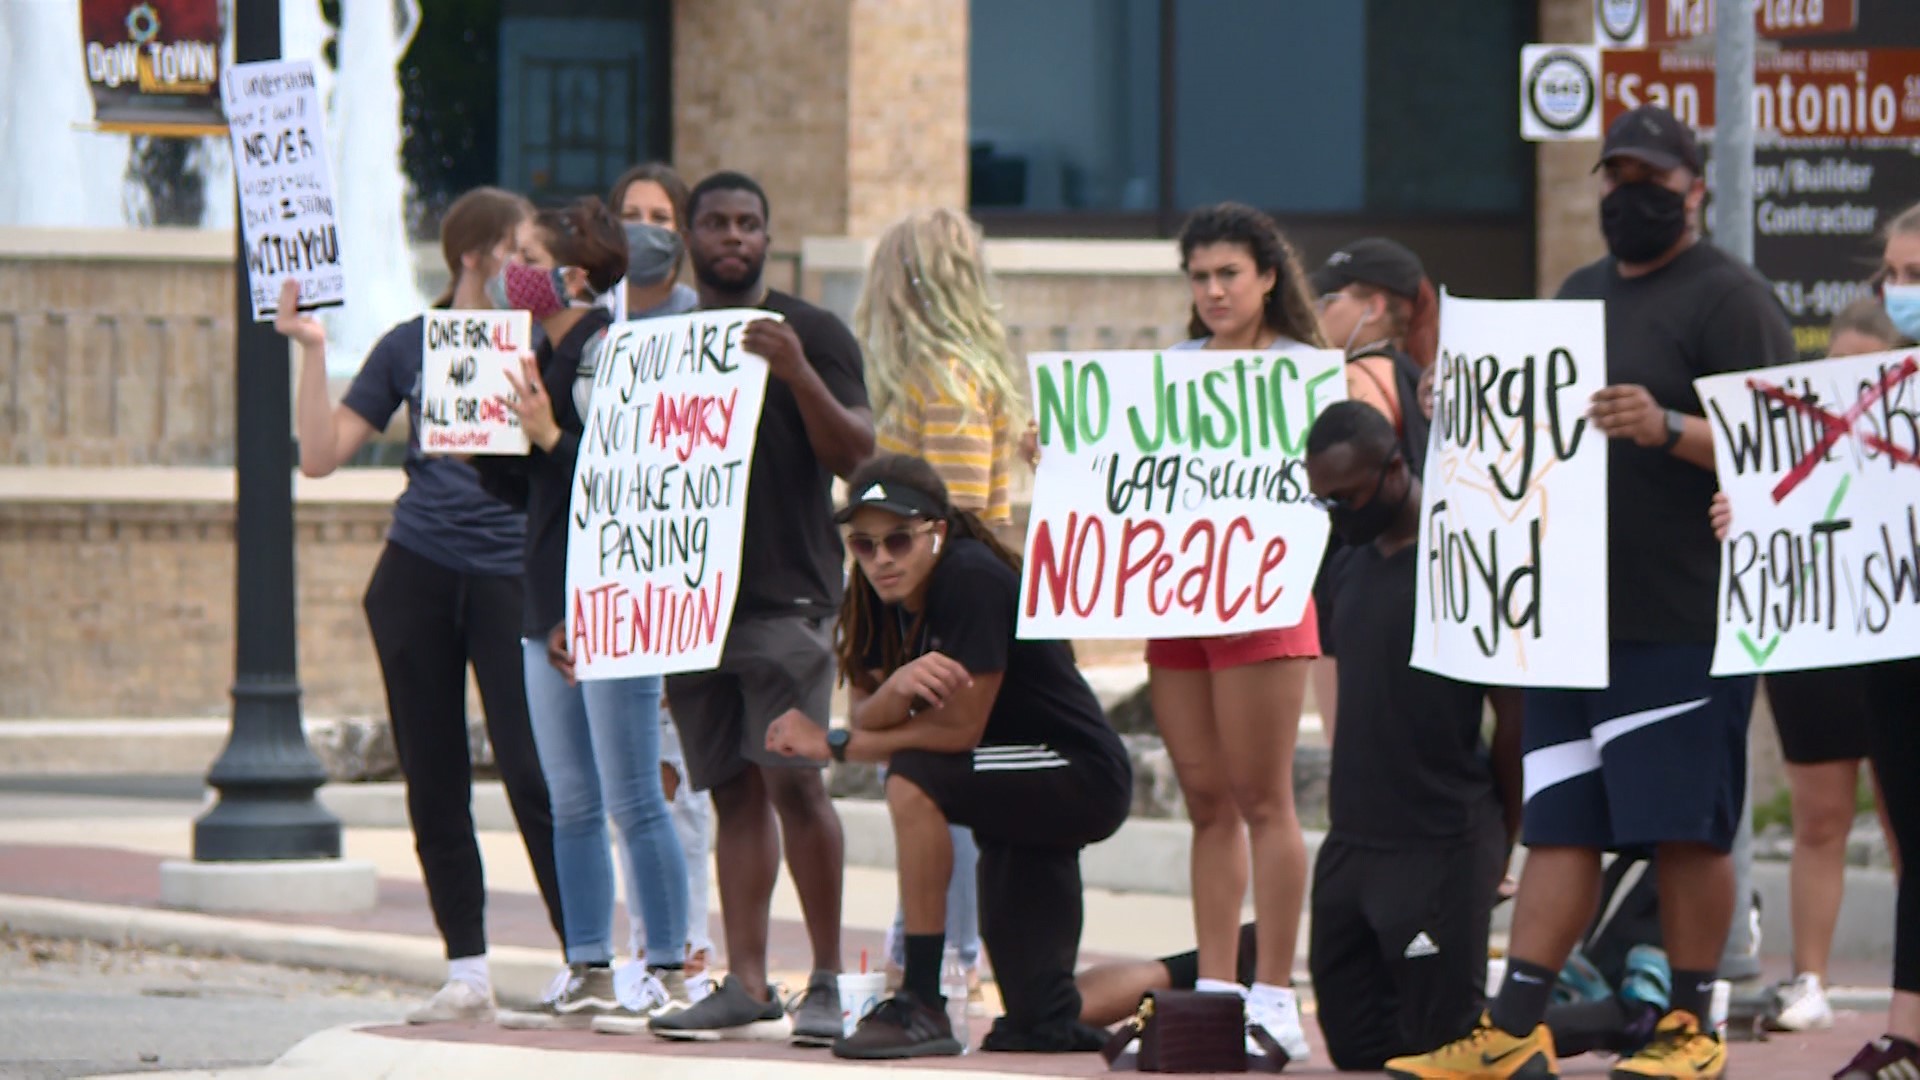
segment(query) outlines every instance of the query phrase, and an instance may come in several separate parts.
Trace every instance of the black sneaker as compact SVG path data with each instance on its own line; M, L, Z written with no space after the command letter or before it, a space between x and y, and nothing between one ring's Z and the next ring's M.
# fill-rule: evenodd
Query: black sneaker
M1869 1042L1846 1067L1834 1075L1834 1080L1903 1080L1920 1075L1920 1045L1899 1037L1888 1035Z
M836 972L816 971L811 977L806 991L789 1006L792 1025L791 1043L799 1046L830 1047L841 1038L844 1032Z
M730 976L718 989L701 1001L683 1009L657 1014L649 1021L649 1030L658 1037L684 1041L711 1041L734 1040L779 1042L787 1040L792 1034L792 1025L777 996L770 994L767 1002L754 1001L738 980Z
M954 1036L945 1011L921 1002L910 992L903 990L875 1006L860 1022L853 1034L835 1041L831 1050L836 1057L857 1060L889 1060L933 1056L959 1056L964 1050Z

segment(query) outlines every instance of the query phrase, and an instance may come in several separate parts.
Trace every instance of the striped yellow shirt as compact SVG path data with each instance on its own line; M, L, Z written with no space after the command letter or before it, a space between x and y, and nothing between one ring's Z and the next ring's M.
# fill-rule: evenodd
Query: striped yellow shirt
M1006 409L996 402L959 402L924 377L909 384L903 400L896 403L879 419L878 444L885 452L916 455L931 463L947 486L953 505L977 513L988 525L1005 525L1011 522L1009 482L1015 451L1014 435Z

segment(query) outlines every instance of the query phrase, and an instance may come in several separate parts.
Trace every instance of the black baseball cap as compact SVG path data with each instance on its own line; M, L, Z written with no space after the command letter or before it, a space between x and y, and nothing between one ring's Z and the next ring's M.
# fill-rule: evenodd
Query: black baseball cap
M1614 158L1622 157L1634 159L1662 171L1684 166L1697 175L1702 172L1702 160L1695 133L1666 109L1653 105L1642 105L1621 116L1607 132L1595 171Z
M896 480L877 480L867 484L859 491L849 491L845 506L835 514L835 521L843 525L858 511L865 508L877 508L903 517L937 519L944 517L944 511L933 496L916 488Z
M1333 293L1350 284L1358 283L1374 286L1409 299L1418 296L1425 275L1423 264L1412 251L1392 240L1376 237L1357 240L1335 252L1311 274L1311 282L1316 294L1323 295Z

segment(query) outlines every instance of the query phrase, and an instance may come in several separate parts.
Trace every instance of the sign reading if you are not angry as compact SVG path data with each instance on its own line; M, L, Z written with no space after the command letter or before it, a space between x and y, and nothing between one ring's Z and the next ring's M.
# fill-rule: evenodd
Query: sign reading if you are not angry
M1471 683L1502 686L1600 688L1609 684L1606 438L1585 417L1592 395L1606 385L1604 308L1599 301L1494 301L1443 296L1435 404L1423 486L1412 666Z
M485 310L431 310L423 318L423 359L419 445L426 454L525 455L530 443L511 405L515 395L506 373L519 370L522 354L530 348L530 314L525 311Z
M1718 630L1712 674L1729 675L1865 664L1920 655L1920 355L1895 352L1787 365L1696 380L1712 428L1719 481L1732 509L1732 527L1722 550Z
M740 340L747 323L781 316L758 309L726 309L615 324L599 349L570 498L567 567L567 633L578 679L600 679L709 670L717 666L737 601L748 483L768 374L764 359L745 350Z
M1018 635L1024 638L1117 638L1214 636L1299 624L1329 535L1326 513L1312 506L1304 462L1306 435L1320 412L1345 396L1344 356L1334 351L1303 348L1252 353L1206 350L1034 354L1030 361L1040 453L1027 538Z

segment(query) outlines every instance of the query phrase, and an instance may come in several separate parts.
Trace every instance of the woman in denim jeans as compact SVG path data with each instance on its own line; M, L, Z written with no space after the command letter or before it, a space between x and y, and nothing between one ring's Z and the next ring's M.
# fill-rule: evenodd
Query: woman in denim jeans
M528 509L523 657L528 701L538 752L551 794L568 966L537 1009L500 1013L502 1026L526 1029L586 1028L597 1021L643 1021L648 1013L685 997L687 866L669 814L660 775L659 709L662 681L656 677L573 682L564 642L567 512L582 424L571 388L584 355L612 321L610 313L591 302L627 275L627 241L620 224L597 198L537 214L521 246L523 261L509 262L488 288L495 306L528 310L546 336L535 356L523 358L513 406L533 448L525 458L488 458L475 461L490 492ZM617 825L631 889L637 890L648 931L645 978L624 981L626 993L616 992L611 964L614 883L608 817Z

